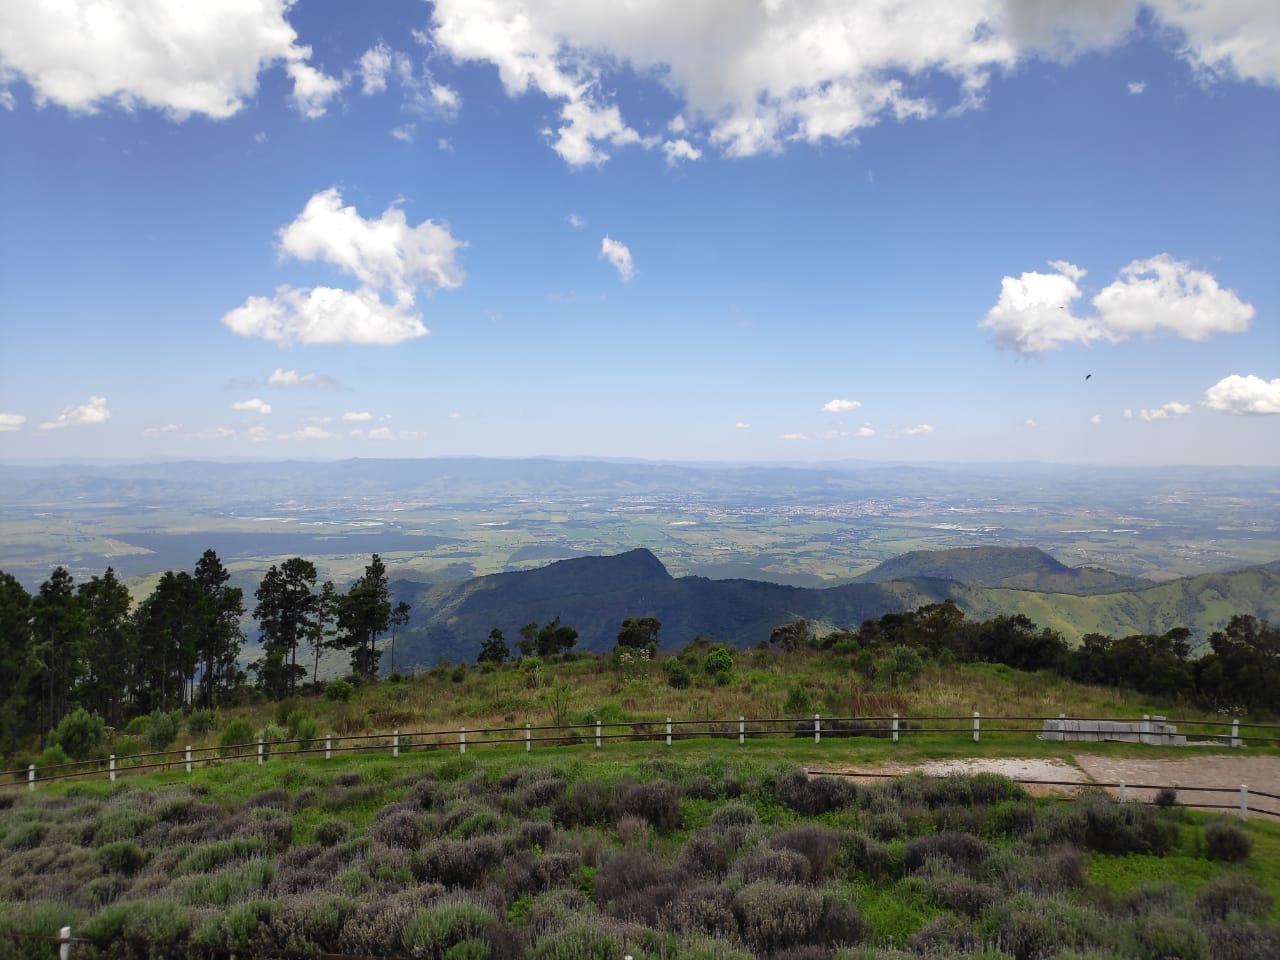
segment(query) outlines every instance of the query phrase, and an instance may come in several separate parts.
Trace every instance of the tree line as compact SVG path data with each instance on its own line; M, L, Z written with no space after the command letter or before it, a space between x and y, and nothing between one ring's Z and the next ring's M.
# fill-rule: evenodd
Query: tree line
M45 734L73 709L82 706L116 727L131 717L188 704L210 708L236 701L247 688L255 687L274 700L292 694L309 675L317 682L321 654L326 650L347 650L354 674L375 678L381 665L380 637L408 624L410 607L404 602L393 605L384 564L376 553L361 575L342 593L330 580L319 584L315 564L298 556L268 568L256 591L252 615L260 630L261 656L245 669L241 661L247 600L213 549L205 551L192 571L164 572L151 593L136 605L113 568L78 584L64 567L58 567L33 595L10 574L0 571L0 753L13 753L22 738Z
M875 653L902 647L924 656L968 662L992 662L1027 671L1046 670L1076 682L1126 688L1168 699L1180 699L1220 711L1251 710L1275 713L1280 685L1280 630L1251 615L1236 615L1208 638L1206 651L1196 657L1191 656L1190 631L1180 626L1160 634L1136 634L1118 638L1096 633L1086 634L1074 649L1054 630L1040 627L1023 614L998 616L985 621L969 621L951 599L863 622L857 631L839 631L811 640L806 621L779 626L769 639L786 649L806 640L819 647L852 653L861 665L873 669Z

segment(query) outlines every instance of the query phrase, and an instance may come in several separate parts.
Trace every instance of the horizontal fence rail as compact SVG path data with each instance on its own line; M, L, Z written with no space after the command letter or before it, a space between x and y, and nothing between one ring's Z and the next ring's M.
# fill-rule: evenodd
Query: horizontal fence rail
M373 734L328 735L310 738L264 741L150 752L0 772L0 787L26 785L34 791L36 784L104 776L112 781L123 774L183 770L189 774L197 766L250 761L265 764L273 754L330 758L341 753L379 754L455 749L464 754L468 747L523 746L528 753L536 746L558 746L593 743L599 749L608 741L671 743L698 739L749 740L812 738L815 745L826 739L876 738L897 741L917 734L958 734L979 743L982 736L1031 734L1055 742L1095 742L1103 740L1169 745L1169 728L1200 728L1199 734L1178 734L1189 742L1237 747L1280 744L1280 724L1185 720L1169 721L1164 717L1052 718L1025 716L986 716L976 713L952 716L831 716L718 719L677 719L511 726L472 729L460 728ZM1027 785L1119 788L1123 799L1125 790L1161 790L1175 785L1111 784L1018 780ZM1177 786L1178 791L1213 791L1235 793L1235 788ZM1257 809L1244 805L1239 810L1280 816L1280 811ZM1205 808L1236 809L1236 805L1195 804ZM1280 799L1256 790L1251 796ZM858 773L859 777L875 777L875 773Z

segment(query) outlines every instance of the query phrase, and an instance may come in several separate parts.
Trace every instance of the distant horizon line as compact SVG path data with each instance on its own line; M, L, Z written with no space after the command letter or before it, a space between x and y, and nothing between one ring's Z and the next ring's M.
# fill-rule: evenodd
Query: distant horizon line
M1118 462L1036 460L910 460L855 458L824 460L696 460L595 455L545 454L508 455L486 454L442 454L431 456L403 457L269 457L223 456L10 458L0 458L0 467L119 466L137 466L206 463L257 465L299 463L332 464L359 462L385 462L404 463L442 461L467 461L599 463L706 468L758 468L763 467L805 469L835 468L862 465L877 467L1030 467L1145 470L1178 469L1190 470L1235 469L1280 471L1280 464L1218 463L1172 463L1138 464Z

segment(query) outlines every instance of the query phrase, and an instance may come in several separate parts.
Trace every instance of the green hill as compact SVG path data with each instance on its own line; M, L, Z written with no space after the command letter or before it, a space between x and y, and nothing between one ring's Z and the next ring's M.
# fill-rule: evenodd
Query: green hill
M921 578L952 580L979 587L999 587L1057 593L1088 594L1138 589L1147 586L1148 582L1091 566L1069 567L1038 548L1026 547L980 546L930 551L912 551L888 560L857 578L861 582L877 582Z
M611 649L624 617L654 616L663 622L663 646L680 646L698 634L746 648L766 640L774 626L802 617L838 628L855 629L864 620L951 597L973 619L1020 613L1076 642L1089 631L1121 636L1136 633L1162 633L1175 626L1186 626L1201 640L1239 612L1274 621L1280 618L1280 561L1229 573L1208 574L1132 589L1087 595L974 584L924 576L811 589L750 580L711 580L700 577L674 578L649 550L639 549L614 556L567 559L530 571L504 573L431 586L403 581L394 584L396 596L413 604L413 622L397 639L397 661L402 665L431 665L443 658L473 662L491 629L498 626L513 647L520 627L531 621L544 623L556 617L579 632L577 649L600 652ZM962 563L987 566L988 578L1004 584L1030 576L1064 576L1063 571L1023 550L1016 556L965 556ZM916 557L914 569L954 569L954 557L932 566L926 557Z

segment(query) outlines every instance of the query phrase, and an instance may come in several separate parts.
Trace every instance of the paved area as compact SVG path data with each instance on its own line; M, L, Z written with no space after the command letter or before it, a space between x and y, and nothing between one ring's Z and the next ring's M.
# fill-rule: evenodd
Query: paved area
M1249 807L1280 819L1280 800L1257 796L1265 792L1280 797L1280 757L1197 756L1179 760L1104 757L1084 753L1073 756L1073 762L1038 758L981 758L928 761L917 764L888 764L876 766L830 766L821 769L867 777L922 772L933 777L959 773L993 772L1021 781L1047 781L1051 783L1024 783L1027 790L1034 794L1071 793L1091 783L1104 784L1126 783L1126 799L1150 801L1160 787L1169 786L1179 790L1178 801L1185 806L1211 808L1215 805L1238 810L1240 784L1249 785ZM1183 789L1193 787L1213 787L1223 792ZM1114 796L1119 788L1107 788Z

